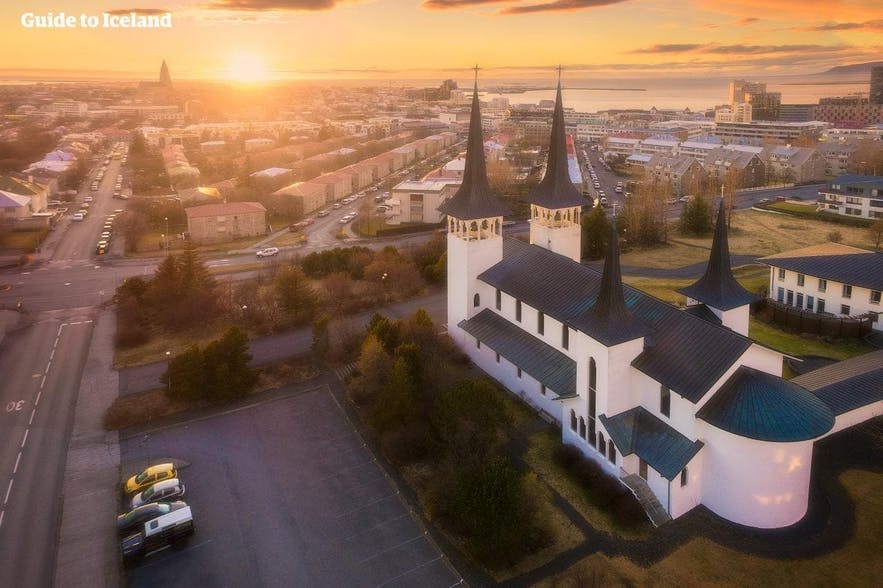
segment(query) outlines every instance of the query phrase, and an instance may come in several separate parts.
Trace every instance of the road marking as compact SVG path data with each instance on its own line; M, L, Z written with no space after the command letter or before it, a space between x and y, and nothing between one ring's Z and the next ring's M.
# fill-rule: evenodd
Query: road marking
M363 564L384 554L388 552L423 538L426 533L422 533L418 535L407 540L401 542L395 545L380 551L371 556L364 559L359 562L359 564Z
M45 384L45 383L47 376L45 373L42 377L42 380L40 385L40 389L42 390Z
M8 501L14 481L14 478L11 478L9 482L6 494L4 501L4 507L8 502Z
M32 423L34 419L36 411L36 407L32 409L32 413L31 413L28 425L30 426Z
M41 397L42 391L42 386L41 388L38 392L35 402L35 409L39 402Z
M13 471L13 475L15 475L19 466L19 464L21 457L21 451L19 451L17 457L14 467Z
M1 510L0 511L0 528L2 528L3 519L4 517L5 511Z
M28 436L29 432L29 428L25 430L21 443L20 448L23 449L26 443Z
M54 345L50 355L50 363L53 358L54 358L55 352L56 350Z

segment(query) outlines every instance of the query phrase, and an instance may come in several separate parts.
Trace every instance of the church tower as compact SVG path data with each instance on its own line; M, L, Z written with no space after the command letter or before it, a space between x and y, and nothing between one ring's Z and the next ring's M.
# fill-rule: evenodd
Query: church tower
M527 199L530 204L530 243L534 244L570 258L577 262L581 261L581 208L586 202L570 179L566 148L565 128L559 67L559 77L553 117L548 157L545 175L540 183Z
M159 78L159 85L165 87L172 87L172 82L167 64L163 59L161 66Z
M723 326L747 337L749 321L749 305L761 297L745 290L735 279L731 269L724 204L722 199L719 207L709 261L704 275L693 284L677 291L687 296L687 311L702 316L708 316L708 310Z
M439 211L447 216L447 278L448 330L454 330L461 321L469 318L481 310L478 288L478 275L503 259L502 217L510 212L498 199L491 189L487 176L482 129L482 123L477 90L477 66L473 96L463 181L455 194L439 206Z

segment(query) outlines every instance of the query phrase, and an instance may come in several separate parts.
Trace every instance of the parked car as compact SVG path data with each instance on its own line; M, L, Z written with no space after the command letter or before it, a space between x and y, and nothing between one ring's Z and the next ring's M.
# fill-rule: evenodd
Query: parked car
M78 212L72 215L71 218L74 221L80 221L84 220L85 216L82 213Z
M164 463L151 466L128 479L125 485L125 491L129 494L135 494L156 483L157 482L177 477L177 473L176 469L172 463Z
M682 202L687 203L685 202L690 202L694 197L693 195L685 195L680 198L679 201Z
M327 210L323 210L318 213L317 212L317 217L325 217L329 215L331 211Z
M159 551L170 545L174 545L185 542L195 531L191 509L189 505L147 521L140 532L128 536L121 541L121 549L124 561L128 565L136 563L143 558Z
M117 529L119 534L125 534L136 528L140 529L143 524L151 520L179 509L186 507L187 503L183 501L176 501L174 502L160 502L145 504L117 517Z
M92 196L88 196L84 197L84 202L89 203L93 202L93 200L94 200Z
M256 256L260 258L269 257L274 256L278 254L280 250L276 247L269 247L260 250L256 252Z
M135 495L131 501L131 508L133 509L148 503L166 501L179 498L185 494L185 486L176 477L158 482Z

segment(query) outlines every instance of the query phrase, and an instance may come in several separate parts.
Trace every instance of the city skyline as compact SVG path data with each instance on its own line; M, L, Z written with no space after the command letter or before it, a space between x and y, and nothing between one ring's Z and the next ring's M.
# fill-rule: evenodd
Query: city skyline
M339 2L335 0L151 0L123 7L100 0L84 0L69 8L43 1L29 2L14 0L0 8L5 33L0 43L4 55L15 55L0 62L0 78L13 79L142 79L155 76L156 63L167 58L176 79L254 82L308 79L407 79L461 77L472 62L480 62L485 80L522 79L546 76L549 66L561 63L572 77L739 76L803 75L822 72L831 67L880 60L883 7L866 0L842 2L716 2L693 0L675 5L655 0L560 0L547 3L521 0L378 0L374 2ZM64 10L67 15L135 12L141 14L172 13L172 29L42 29L22 27L22 13L45 14ZM74 48L60 53L58 47Z

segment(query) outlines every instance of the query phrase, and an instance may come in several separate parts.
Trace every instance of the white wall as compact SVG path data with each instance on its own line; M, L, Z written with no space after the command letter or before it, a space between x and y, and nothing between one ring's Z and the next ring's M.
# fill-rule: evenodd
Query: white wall
M530 219L530 243L534 244L569 258L577 262L581 261L581 228L579 224L575 223L569 226L557 227L552 227L542 224L536 219Z
M836 417L834 427L825 436L833 434L852 426L863 422L876 416L883 414L883 401L879 401L842 414Z
M490 267L502 260L502 237L498 235L487 239L467 241L450 232L447 237L448 268L447 277L447 313L449 330L455 328L460 321L470 318L482 309L473 307L473 296L479 290L477 276Z
M759 528L779 528L798 522L806 513L810 478L813 440L794 443L774 443L755 440L731 434L706 424L703 428L705 433L702 503L715 513L733 522Z
M674 518L681 516L702 502L705 448L703 447L686 466L687 472L687 485L682 487L680 481L680 473L672 480L670 485L671 493L669 514Z
M770 271L770 293L769 297L773 300L778 301L778 289L782 288L785 294L783 302L787 304L787 294L789 290L794 292L792 306L797 307L797 294L803 294L803 309L818 311L818 300L822 298L825 302L825 312L838 316L857 316L870 311L875 312L883 312L883 303L872 304L870 300L871 290L863 287L853 286L850 298L844 298L842 294L843 283L828 279L824 293L819 291L819 277L804 274L804 286L798 286L798 272L785 270L784 280L779 278L779 269L771 266ZM883 320L878 319L873 325L874 330L883 330ZM849 315L842 315L840 311L843 304L851 306ZM813 309L808 308L807 296L813 296Z

